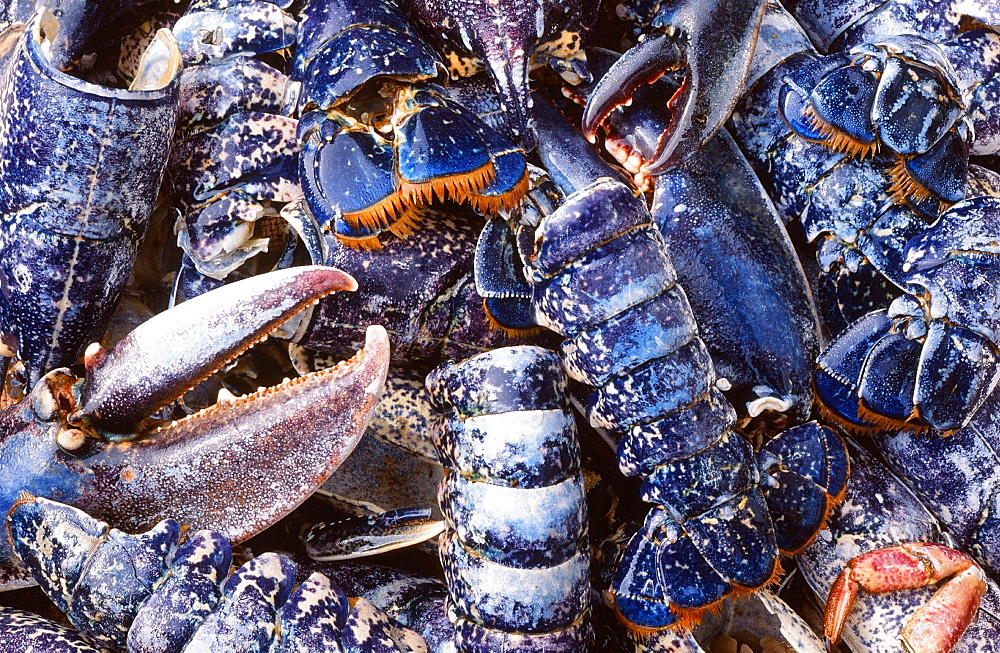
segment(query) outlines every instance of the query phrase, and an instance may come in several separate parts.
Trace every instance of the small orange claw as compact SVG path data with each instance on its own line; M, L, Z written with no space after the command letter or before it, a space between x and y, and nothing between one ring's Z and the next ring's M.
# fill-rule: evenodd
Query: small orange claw
M910 543L876 550L859 556L851 560L835 581L828 598L824 622L827 651L831 650L838 640L845 621L859 589L877 593L922 587L949 578L925 605L917 610L901 631L899 638L907 653L948 653L957 643L973 620L986 589L983 572L969 556L943 545L932 543Z

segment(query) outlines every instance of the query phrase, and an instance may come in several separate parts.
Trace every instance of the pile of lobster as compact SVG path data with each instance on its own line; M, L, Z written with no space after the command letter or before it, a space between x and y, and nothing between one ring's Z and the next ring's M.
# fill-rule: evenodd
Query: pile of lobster
M989 0L770 0L625 0L615 8L593 0L190 0L19 0L0 10L0 518L0 627L0 653L8 651L815 651L844 645L855 651L1000 651L1000 293L1000 8ZM21 608L39 609L37 585L56 605L43 617ZM371 554L393 568L356 562Z

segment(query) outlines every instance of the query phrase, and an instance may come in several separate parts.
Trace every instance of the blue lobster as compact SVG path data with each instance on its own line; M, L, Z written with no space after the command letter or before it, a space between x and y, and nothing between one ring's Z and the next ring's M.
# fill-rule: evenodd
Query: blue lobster
M615 609L634 632L641 634L687 622L737 589L762 587L778 574L777 551L794 551L805 545L821 526L827 509L842 491L848 474L845 446L833 431L811 423L782 433L756 454L744 438L731 430L737 415L716 386L714 369L660 235L643 202L540 95L535 97L534 127L544 162L565 198L559 207L536 224L520 225L518 236L533 307L540 323L568 338L559 349L570 377L596 389L586 402L590 424L621 434L618 449L619 466L626 475L643 475L642 499L655 505L622 554L611 587Z
M523 151L447 95L444 89L432 82L442 79L446 70L434 52L418 37L403 14L391 1L375 2L307 3L303 10L293 77L302 82L299 135L304 145L298 169L306 202L320 227L332 229L342 241L362 248L378 248L378 234L389 231L405 237L417 225L422 208L437 198L469 203L481 211L493 212L518 205L528 186Z

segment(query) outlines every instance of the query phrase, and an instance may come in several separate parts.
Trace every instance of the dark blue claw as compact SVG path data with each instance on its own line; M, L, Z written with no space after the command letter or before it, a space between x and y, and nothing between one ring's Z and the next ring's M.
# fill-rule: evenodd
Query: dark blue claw
M585 133L592 137L608 113L632 95L632 90L641 83L655 80L659 75L651 68L683 67L686 75L685 83L670 102L674 118L669 131L661 140L655 156L643 165L642 172L649 174L659 174L687 158L717 132L728 118L741 94L748 74L766 3L759 0L678 0L668 3L655 3L655 15L650 12L654 5L642 6L636 1L626 11L643 25L662 30L662 35L641 38L634 54L625 54L597 85L585 111L583 127ZM675 47L681 47L680 60L673 53ZM667 38L674 40L671 45L663 47Z
M734 403L743 403L752 417L769 408L804 420L812 406L811 378L814 361L820 349L819 324L807 280L790 241L764 191L728 132L721 132L692 157L656 178L652 215L666 241L681 284L685 290L719 376L727 379L733 389L727 394ZM755 319L762 314L769 316L766 320Z

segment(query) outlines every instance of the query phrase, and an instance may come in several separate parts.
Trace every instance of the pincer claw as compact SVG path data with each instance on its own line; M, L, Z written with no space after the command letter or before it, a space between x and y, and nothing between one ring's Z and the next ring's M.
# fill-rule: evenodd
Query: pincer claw
M348 362L237 398L222 402L174 422L162 423L144 417L181 394L309 303L335 290L356 288L353 278L333 268L303 267L274 272L225 286L167 311L144 323L110 352L91 348L87 367L96 377L80 381L66 369L54 370L40 380L26 399L0 413L0 458L8 471L0 480L0 511L7 511L23 489L41 496L57 497L123 529L144 529L169 516L199 528L213 529L238 542L272 524L302 502L342 463L361 437L384 386L389 361L389 338L381 326L368 327L364 348ZM0 586L21 578L8 543L0 542ZM199 344L209 334L216 336L212 347Z
M836 580L831 590L824 619L825 636L828 651L836 644L855 597L860 588L870 592L886 592L921 587L945 580L938 592L912 616L899 635L900 642L908 653L947 653L955 646L976 615L982 597L987 589L982 570L965 554L936 543L912 543L875 550L854 558Z
M660 30L642 35L637 45L623 55L597 84L585 107L582 128L590 139L613 108L629 101L634 90L644 83L652 83L668 70L684 70L685 81L669 102L676 118L668 131L661 136L655 156L641 167L644 174L658 174L681 162L714 136L728 118L741 94L748 74L766 3L758 0L716 0L710 3L694 0L677 0L669 3L656 3L655 15L633 2L623 12L643 25L642 31Z
M114 433L126 433L135 430L142 419L169 403L251 345L305 306L334 291L357 289L357 282L347 274L333 268L310 266L250 278L231 285L226 293L212 293L193 298L171 309L171 321L151 320L138 327L108 351L95 342L85 352L86 376L82 387L80 408L70 418L71 423L78 420ZM206 333L214 334L212 342L199 342L199 336Z

